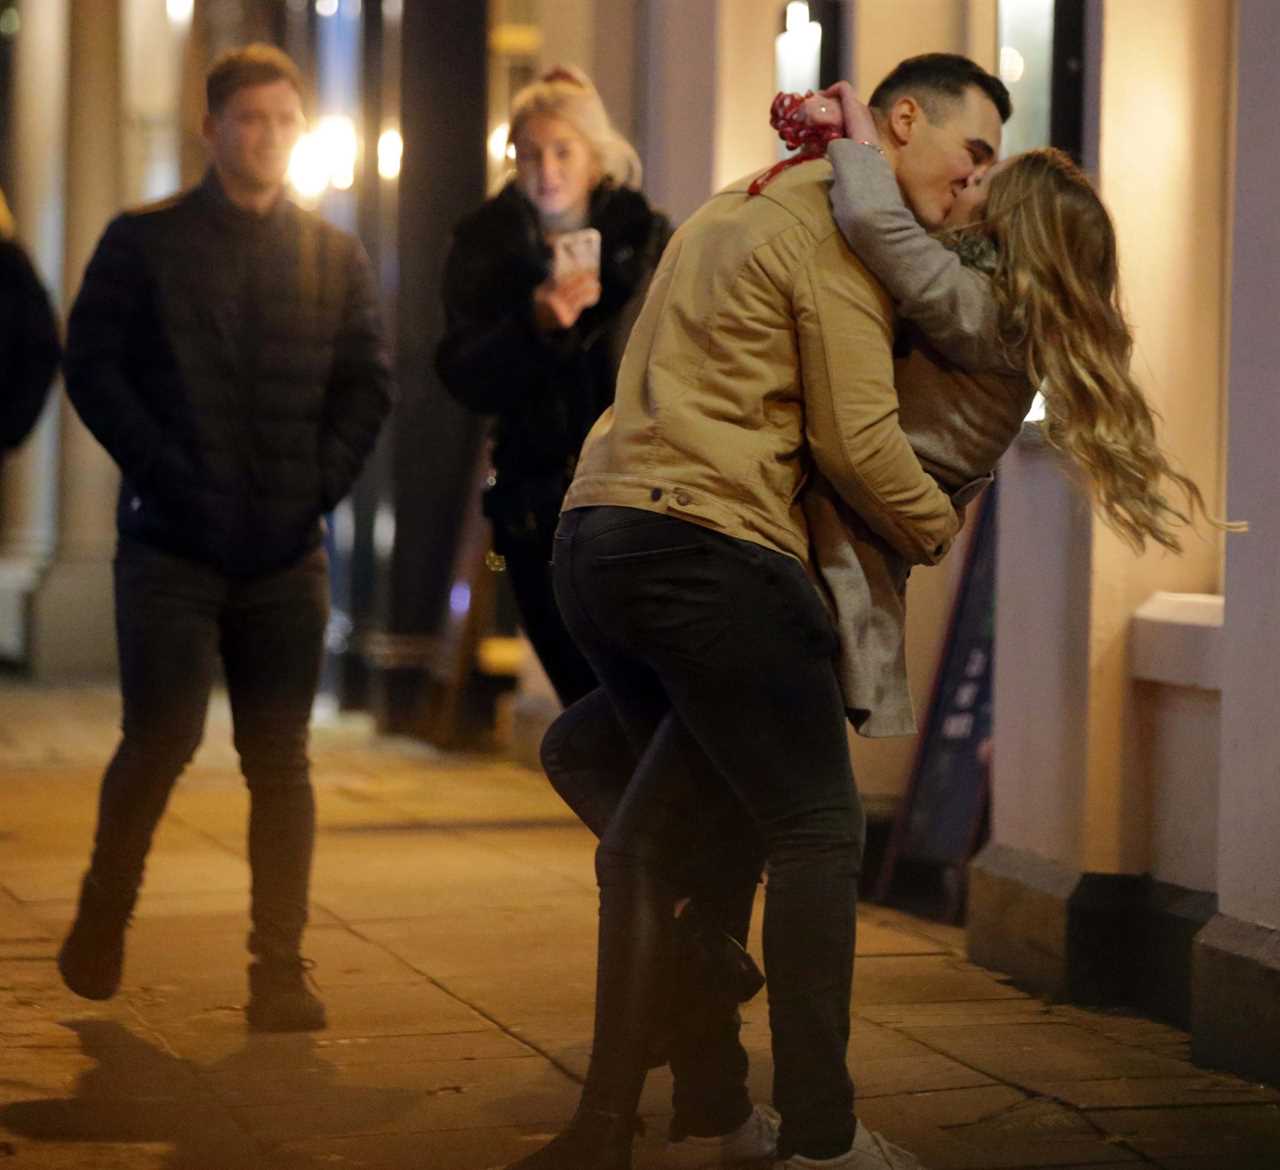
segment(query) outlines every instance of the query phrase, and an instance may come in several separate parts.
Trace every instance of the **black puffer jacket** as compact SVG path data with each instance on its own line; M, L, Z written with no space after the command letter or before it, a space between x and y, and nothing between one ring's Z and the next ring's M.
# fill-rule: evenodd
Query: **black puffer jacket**
M117 517L119 532L243 578L289 565L321 539L320 517L346 495L370 450L390 404L391 380L368 261L356 239L282 198L267 217L254 217L228 201L212 171L200 186L161 203L112 221L97 248L70 316L65 370L68 392L79 414L124 472Z
M549 275L551 254L542 237L535 209L513 182L457 227L445 274L446 333L437 350L437 370L452 395L475 412L496 415L494 461L498 480L486 499L486 511L510 536L553 527L581 445L594 421L612 403L618 365L649 280L671 232L669 221L634 190L603 184L592 193L589 221L601 234L601 300L583 313L571 329L547 335L534 325L532 293Z
M16 446L25 438L39 416L60 357L60 349L56 322L46 293L24 250L13 241L0 240L0 449Z

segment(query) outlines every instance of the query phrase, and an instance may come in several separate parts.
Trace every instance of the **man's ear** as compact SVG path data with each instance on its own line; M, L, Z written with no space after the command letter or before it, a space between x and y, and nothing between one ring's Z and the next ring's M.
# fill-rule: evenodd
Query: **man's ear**
M897 99L890 108L886 120L889 131L893 139L899 146L907 144L911 140L915 127L923 117L922 106L911 96L904 96Z
M206 113L202 121L201 132L206 143L212 143L216 132L216 118L214 114L210 113Z

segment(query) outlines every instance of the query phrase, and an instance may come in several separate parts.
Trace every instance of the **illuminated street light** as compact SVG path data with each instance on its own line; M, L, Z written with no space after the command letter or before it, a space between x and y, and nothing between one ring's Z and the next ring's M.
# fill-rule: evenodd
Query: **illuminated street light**
M301 136L293 149L287 174L288 182L300 196L308 200L318 199L327 187L329 179L328 164L324 156L322 143L317 133L313 132Z
M315 9L318 16L325 17L331 17L337 15L339 8L339 0L316 0Z
M494 165L500 164L504 157L514 158L514 147L508 143L510 130L509 123L503 122L494 127L487 140L487 147L489 155Z
M327 161L329 183L337 190L348 190L353 186L358 152L358 142L354 121L345 115L328 115L320 119L316 132L319 137L322 151Z
M329 187L342 191L349 190L354 184L359 148L354 122L348 117L341 115L328 115L320 119L315 129L299 139L292 152L287 177L296 192L306 200L317 200Z
M403 151L403 140L397 129L390 128L383 131L379 138L377 148L378 172L381 178L388 180L395 180L400 175Z
M1001 80L1008 84L1015 84L1023 78L1025 71L1025 60L1023 56L1015 47L1005 45L1001 48L999 58L999 73Z
M775 39L775 64L777 88L785 92L802 92L817 89L819 78L822 27L820 23L811 20L809 5L803 0L795 0L787 4L785 12L785 31Z

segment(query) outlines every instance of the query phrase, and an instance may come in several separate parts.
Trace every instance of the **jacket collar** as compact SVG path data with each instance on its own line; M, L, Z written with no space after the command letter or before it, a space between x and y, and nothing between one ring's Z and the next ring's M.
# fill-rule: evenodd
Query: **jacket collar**
M228 197L214 167L210 166L196 189L201 198L211 207L222 221L233 227L245 230L253 230L282 223L291 205L286 193L282 193L268 212L264 215L257 215L240 207Z

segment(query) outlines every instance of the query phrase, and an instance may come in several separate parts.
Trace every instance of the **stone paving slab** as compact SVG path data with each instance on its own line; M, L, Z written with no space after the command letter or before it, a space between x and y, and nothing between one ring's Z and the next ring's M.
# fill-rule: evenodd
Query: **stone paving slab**
M1119 1110L1087 1114L1135 1149L1159 1162L1182 1158L1218 1158L1221 1170L1233 1170L1240 1162L1272 1157L1272 1167L1280 1166L1280 1104L1266 1103L1223 1106L1195 1105L1166 1110L1148 1109Z
M1067 1081L1103 1079L1107 1075L1144 1078L1176 1076L1188 1072L1188 1066L1183 1062L1111 1040L1065 1021L1039 1024L992 1024L938 1028L905 1026L905 1032L932 1048L1001 1079L1045 1092L1043 1085Z
M372 738L366 724L348 721L315 728L313 751L320 817L308 952L330 1013L331 1029L311 1036L251 1036L244 1025L248 876L244 858L247 800L229 741L225 701L213 704L207 741L176 793L160 831L130 942L123 993L105 1005L77 999L62 987L52 964L88 853L99 772L115 745L118 698L107 690L49 691L0 683L0 1170L489 1170L539 1146L572 1114L590 1050L596 903L591 836L575 824L540 776L505 763ZM1139 1017L1044 1003L963 959L963 932L872 905L861 908L850 1058L864 1121L919 1154L929 1170L1113 1170L1280 1170L1280 1092L1193 1066L1185 1033ZM657 1069L646 1083L635 1170L659 1170L670 1107L670 1073ZM772 1076L764 999L746 1005L743 1029L753 1095L767 1101ZM759 955L759 905L751 948Z
M859 1108L860 1118L892 1140L911 1149L931 1170L1011 1170L1015 1167L1047 1167L1137 1162L1139 1157L1114 1144L1080 1113L1045 1100L1030 1097L1023 1091L1008 1085L932 1093L916 1093L864 1101Z

